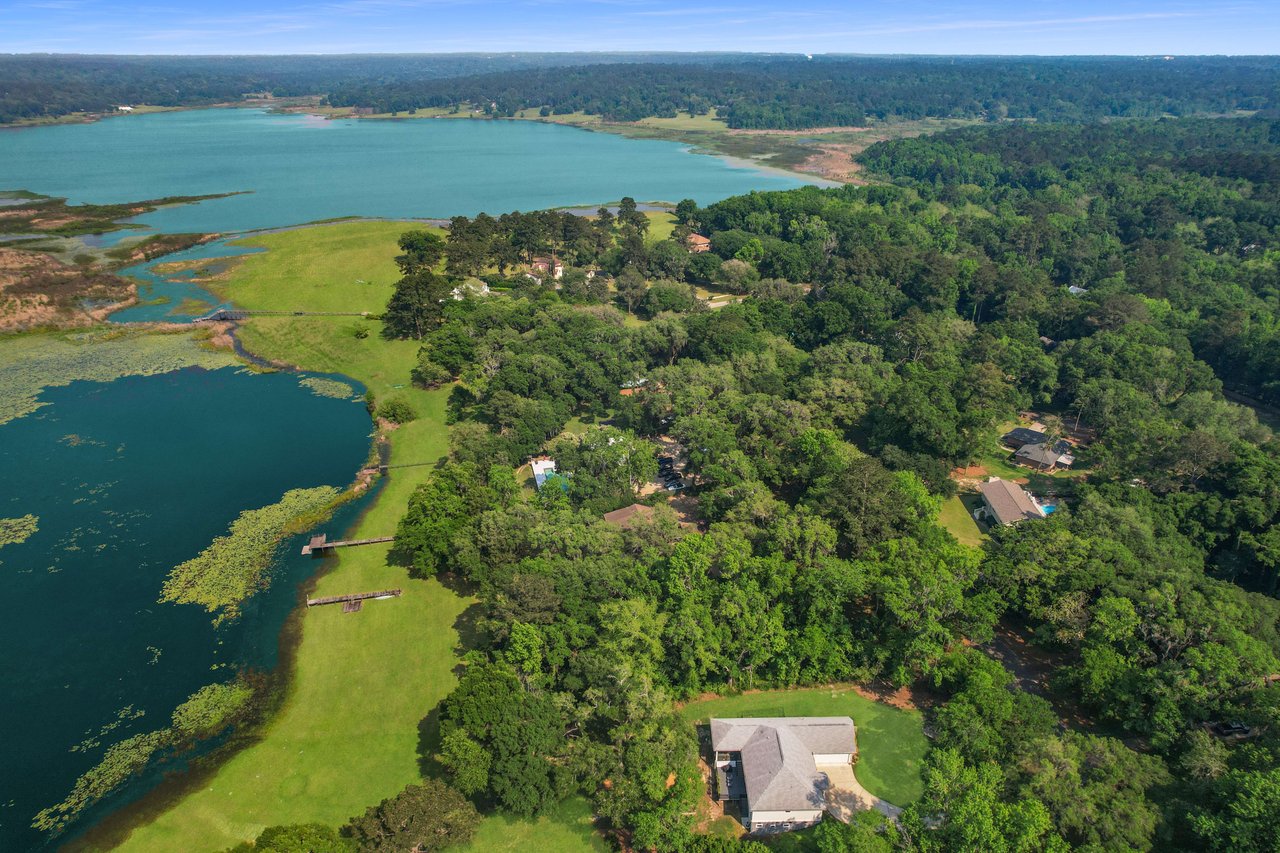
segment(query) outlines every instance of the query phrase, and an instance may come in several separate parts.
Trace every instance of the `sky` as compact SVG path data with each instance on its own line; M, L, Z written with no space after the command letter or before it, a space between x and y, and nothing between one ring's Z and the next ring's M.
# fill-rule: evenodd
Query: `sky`
M233 54L435 52L720 50L810 53L915 54L1272 54L1280 52L1280 0L1257 0L1185 2L1170 0L971 0L957 3L946 0L701 0L253 0L0 0L0 53L45 52L139 54Z

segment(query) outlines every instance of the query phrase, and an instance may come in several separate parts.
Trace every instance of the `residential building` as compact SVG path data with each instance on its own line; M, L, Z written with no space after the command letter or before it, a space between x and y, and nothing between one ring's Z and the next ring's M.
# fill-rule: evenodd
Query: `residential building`
M995 522L1004 525L1011 525L1028 519L1045 517L1045 511L1031 494L1023 489L1017 484L994 477L979 486L979 491L988 517Z
M634 502L632 505L604 514L603 520L624 529L628 529L652 518L654 511L652 507Z
M1047 442L1023 445L1015 453L1014 459L1017 464L1024 465L1039 471L1050 472L1060 466L1068 467L1074 463L1073 448L1071 444L1064 440L1059 440L1051 445Z
M710 239L702 235L695 233L690 233L686 239L686 244L689 252L693 254L699 254L708 252L711 248L711 243Z
M1047 434L1041 431L1024 427L1018 427L1003 435L1001 439L1002 443L1016 450L1026 445L1043 443L1048 439Z
M541 489L549 477L556 473L556 464L554 460L544 458L532 460L531 466L537 489Z
M808 827L820 822L826 808L826 792L831 782L822 768L851 764L856 751L856 731L850 717L793 717L789 718L734 718L712 719L710 725L718 796L721 801L736 801L740 807L743 823L751 833L779 832Z
M533 258L530 264L530 268L534 274L544 276L549 274L554 280L559 280L563 277L564 267L562 262L554 256L541 256Z

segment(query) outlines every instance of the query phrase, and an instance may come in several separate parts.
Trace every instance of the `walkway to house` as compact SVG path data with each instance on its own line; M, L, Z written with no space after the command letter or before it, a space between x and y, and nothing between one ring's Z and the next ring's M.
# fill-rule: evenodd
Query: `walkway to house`
M855 812L872 809L876 809L888 817L896 819L901 813L903 809L869 793L857 780L852 766L847 764L838 765L818 765L817 769L827 775L830 784L826 792L827 810L833 817L847 823Z

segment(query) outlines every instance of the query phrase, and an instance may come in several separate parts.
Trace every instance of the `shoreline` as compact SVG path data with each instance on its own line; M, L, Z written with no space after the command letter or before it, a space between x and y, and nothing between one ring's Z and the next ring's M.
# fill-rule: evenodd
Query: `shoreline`
M164 771L161 781L137 798L109 812L86 829L58 846L59 853L78 853L114 849L127 842L134 831L150 823L197 791L237 755L263 742L272 727L287 708L297 689L295 673L303 637L304 618L308 610L306 602L324 577L341 568L339 559L320 559L321 565L294 588L295 601L277 635L276 665L264 673L266 687L261 716L242 729L232 731L226 742L207 753L191 759L182 767ZM342 528L345 535L355 530L375 507L384 490L380 478L363 493L350 499L369 498L354 518ZM376 432L370 446L376 447L379 438Z
M306 798L266 800L261 810L253 799L238 800L227 809L223 800L208 801L207 793L213 786L246 790L245 776L275 785L295 785L314 776L315 770L297 747L332 755L335 748L316 747L308 732L343 733L362 756L345 762L365 783L341 787L360 802L340 809L341 821L380 798L388 774L403 774L400 763L414 761L414 748L399 746L388 757L385 742L416 733L421 714L446 694L456 656L451 625L469 601L435 583L408 579L406 569L385 563L385 548L369 548L368 553L345 554L320 564L295 588L296 599L277 637L278 658L267 674L272 690L262 717L205 755L167 771L151 789L103 816L63 845L68 850L165 849L173 833L191 829L189 842L208 837L210 849L222 849L244 839L257 821L288 822L288 808L327 813L335 798L333 791ZM363 693L380 721L377 734L353 735L360 727L333 706L335 697L327 679L317 684L317 660L349 668L354 672L373 670L349 644L348 632L354 632L370 652L384 655L404 630L387 631L383 618L436 622L438 641L425 650L433 668L442 669L411 691L392 686L387 673L374 672ZM370 389L369 364L340 358L337 363L312 363L267 339L242 338L235 324L219 324L214 333L238 358L284 370L339 375L359 388L372 390L383 398L392 379L375 381ZM421 479L417 474L369 478L363 465L352 477L366 486L357 512L342 519L342 536L359 539L356 533L387 535L399 518L408 495ZM447 429L443 419L446 392L415 392L420 419L389 435L392 457L413 461L445 452ZM375 579L384 586L405 586L406 596L384 609L369 609L358 618L337 613L311 613L305 605L307 596L363 588ZM381 429L370 431L369 454L376 454L387 437ZM372 699L389 686L401 696L393 703ZM382 752L382 760L360 771L361 764ZM412 724L406 720L405 699L413 704ZM298 231L318 222L269 230ZM217 809L218 821L207 825L211 807ZM361 692L357 682L342 688Z

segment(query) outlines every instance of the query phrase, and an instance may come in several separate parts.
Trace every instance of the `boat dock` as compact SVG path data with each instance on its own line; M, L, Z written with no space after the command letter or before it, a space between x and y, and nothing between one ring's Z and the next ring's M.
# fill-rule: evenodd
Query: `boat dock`
M343 613L360 611L364 600L395 598L400 597L403 591L399 588L387 590L323 597L314 599L308 598L306 604L310 607L339 603L343 604Z
M326 534L319 534L311 537L310 542L302 547L301 553L304 557L310 555L316 557L322 556L333 549L341 547L349 547L390 542L394 540L393 536L367 538L354 540L328 541Z

